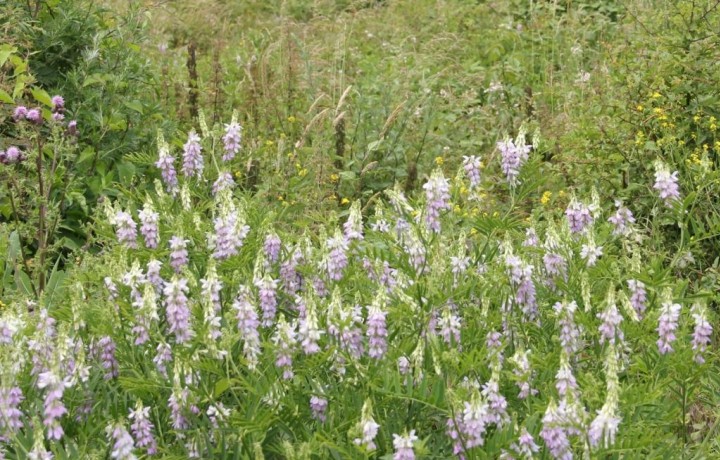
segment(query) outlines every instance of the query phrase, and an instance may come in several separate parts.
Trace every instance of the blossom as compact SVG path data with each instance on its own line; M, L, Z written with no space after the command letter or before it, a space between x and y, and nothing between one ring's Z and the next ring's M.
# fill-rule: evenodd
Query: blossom
M327 240L328 256L327 254L326 268L329 278L336 281L342 280L343 275L343 271L348 264L348 259L346 253L348 249L348 242L338 229L336 230L335 235Z
M169 191L174 191L178 184L177 175L174 164L175 159L170 154L169 148L160 135L158 140L159 150L159 156L157 161L155 164L161 171L163 181Z
M710 345L713 328L707 319L706 308L701 304L695 304L692 308L692 315L695 324L693 332L692 347L694 354L694 359L697 363L701 364L705 362L703 355L709 345Z
M325 398L313 395L310 400L310 406L312 413L313 418L322 422L326 422L326 415L325 413L329 402Z
M281 241L278 235L274 233L271 233L266 236L263 247L265 255L270 262L274 263L278 261L280 253L281 247Z
M426 198L425 221L428 229L437 233L440 232L440 211L450 209L450 202L449 183L444 177L440 169L436 169L433 173L428 181L423 186Z
M393 456L393 460L415 460L415 455L413 447L415 442L419 439L415 434L415 430L411 430L410 432L404 435L393 434L393 445L395 452Z
M202 152L202 147L200 143L200 138L193 129L188 134L188 139L184 146L183 161L182 172L187 177L195 176L201 178L204 167Z
M20 404L24 399L22 390L18 387L3 388L0 388L0 437L6 437L15 433L24 426L23 420L24 415L20 408Z
M183 343L189 341L194 334L190 327L190 311L188 303L187 294L189 290L187 279L174 276L171 281L164 286L163 293L165 297L166 315L170 333L174 333L176 338L177 343Z
M674 333L678 326L679 314L682 307L678 304L667 301L662 304L658 327L656 329L659 335L659 338L657 342L660 354L665 354L674 350L671 345L676 338Z
M153 210L152 206L149 202L145 202L143 209L138 213L141 224L140 232L145 240L146 247L153 249L157 248L159 239L159 214Z
M575 354L582 349L582 330L580 326L576 325L574 318L574 314L577 309L577 305L575 301L569 303L565 302L557 302L553 307L558 317L558 324L560 327L560 332L559 336L561 345L566 353L571 356Z
M152 455L157 453L157 444L153 434L154 426L150 420L150 407L144 407L141 401L138 399L135 409L130 409L129 418L133 421L130 427L138 448L144 449L147 455Z
M188 264L188 252L186 248L189 241L177 236L173 236L170 240L169 245L171 250L170 257L170 264L176 273L180 273L183 267Z
M318 342L324 332L320 328L314 301L308 301L306 304L306 312L304 317L301 317L299 325L298 337L301 342L303 349L306 354L313 354L319 352L320 348Z
M474 156L463 156L463 167L464 171L470 182L470 188L473 189L479 185L480 181L480 173L481 161L479 157L472 155Z
M114 459L123 460L134 460L138 458L133 453L135 446L133 439L122 424L118 423L113 426L108 427L107 431L111 439L114 442L110 456Z
M212 189L212 193L215 195L224 190L230 189L235 186L235 182L232 177L231 173L227 172L220 172L217 179L213 184Z
M562 417L554 401L551 401L547 408L544 416L542 420L543 426L540 435L543 439L545 444L553 458L560 460L572 460L573 456L566 430L562 426L563 422Z
M572 233L580 233L593 223L593 217L591 207L573 198L573 199L568 206L565 212L569 227Z
M604 447L607 448L615 443L615 439L618 427L620 423L621 419L617 416L605 406L603 406L602 410L597 411L597 417L592 421L588 430L588 438L592 447L597 447L602 439Z
M527 351L518 349L510 359L510 363L514 365L513 373L518 387L520 391L518 395L518 399L525 399L530 396L538 394L538 390L532 388L532 381L534 374L530 366L530 362L528 356L531 351Z
M501 155L501 168L506 177L507 181L511 187L513 187L518 184L518 178L520 170L523 165L527 160L532 146L530 145L517 145L511 140L507 139L507 140L497 142L497 147Z
M60 111L64 109L64 104L65 102L63 97L59 95L56 95L51 98L51 101L52 107L54 111Z
M294 375L292 368L292 357L297 341L296 339L295 322L289 323L286 321L284 315L280 315L272 340L276 347L276 358L275 365L283 371L283 379L288 380L292 379Z
M63 437L64 432L59 419L68 412L62 401L63 394L68 383L59 376L55 371L49 370L39 374L37 385L39 389L46 389L44 401L44 416L43 423L47 429L47 440L59 440Z
M631 292L630 301L633 308L640 319L641 319L646 309L647 293L645 288L645 284L637 280L631 279L626 282Z
M171 362L173 358L172 351L171 347L167 343L161 342L157 347L156 351L156 355L153 359L153 362L156 366L156 368L161 375L166 378L168 377L167 371L165 363Z
M362 234L363 227L362 216L360 206L360 200L355 200L350 209L348 220L343 225L344 235L348 242L354 239L361 240L363 239L363 232Z
M250 291L246 286L241 285L235 300L232 306L236 313L237 327L243 339L244 343L243 351L250 369L255 369L260 352L260 339L258 329L260 323L257 312L250 300Z
M386 324L386 312L380 308L381 303L375 302L369 307L367 321L368 354L371 358L378 359L382 358L387 349L386 338L388 334Z
M623 319L619 312L617 307L614 302L608 304L607 308L602 312L597 314L597 316L602 322L599 327L600 337L600 343L603 344L606 340L610 343L615 343L616 337L621 341L623 340L623 336L622 331L618 328Z
M6 151L0 151L0 163L8 165L24 161L25 157L23 153L19 148L14 146L9 146Z
M484 445L484 437L488 420L489 406L478 394L469 402L465 402L462 414L462 433L466 438L465 446L469 449L478 446Z
M13 114L13 118L15 121L19 121L25 119L26 115L27 115L28 111L27 107L23 106L18 106L14 109Z
M275 318L277 303L277 290L279 282L266 274L263 278L256 281L255 285L258 289L258 296L260 300L260 307L262 311L262 325L265 327L270 327L273 323Z
M613 235L627 236L631 233L632 225L636 222L632 212L619 201L616 201L615 204L617 208L616 213L607 220L614 225Z
M40 125L43 123L43 118L42 113L40 109L34 108L36 109L29 109L25 115L25 119L34 123Z
M116 233L118 242L125 245L126 247L135 249L138 247L137 242L137 225L130 214L119 210L114 217L114 223L116 227Z
M664 202L667 207L672 207L673 203L674 202L680 199L679 187L678 184L678 171L670 172L666 165L659 163L656 166L655 181L653 188L659 192L659 196Z
M115 356L116 345L110 336L104 336L97 342L97 347L99 350L99 357L101 361L103 369L105 369L104 379L109 380L118 376L119 372L119 367L118 362Z
M227 161L232 160L240 149L240 145L242 137L242 126L233 120L230 124L225 124L225 133L222 139L224 144L224 148L225 152L222 158L223 161Z
M589 244L584 244L582 245L580 254L583 259L585 259L588 267L591 267L595 265L597 261L597 259L603 255L603 246L596 246L592 240Z

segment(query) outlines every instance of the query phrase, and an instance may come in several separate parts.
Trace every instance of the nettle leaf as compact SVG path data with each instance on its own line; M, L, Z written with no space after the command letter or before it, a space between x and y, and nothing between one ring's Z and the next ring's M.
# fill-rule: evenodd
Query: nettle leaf
M31 89L31 93L34 99L38 102L48 107L52 108L52 103L50 95L43 89L35 87Z

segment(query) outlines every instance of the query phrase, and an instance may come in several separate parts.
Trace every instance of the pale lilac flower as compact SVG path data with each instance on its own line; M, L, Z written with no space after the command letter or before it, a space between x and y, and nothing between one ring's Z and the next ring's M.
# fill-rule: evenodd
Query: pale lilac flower
M65 116L64 114L59 112L54 112L56 113L52 113L51 117L54 122L60 122L64 120Z
M379 307L373 304L369 308L367 320L368 353L371 358L377 359L381 359L387 350L387 344L386 340L388 332L386 326L386 312L381 310Z
M661 308L661 312L657 329L659 336L657 343L660 354L665 354L673 351L671 344L676 339L675 334L677 328L681 307L678 303L673 304L670 302L664 302Z
M114 442L110 456L114 459L123 460L135 460L138 458L132 453L135 447L133 439L122 424L118 423L108 428L108 433L113 442Z
M489 412L488 404L477 395L469 402L464 403L465 408L462 414L462 433L465 437L465 447L469 449L484 445L484 438L486 431Z
M703 355L709 345L710 345L713 328L707 319L706 309L702 304L697 304L692 307L692 315L695 324L693 334L692 345L692 349L694 353L694 361L700 364L705 362Z
M645 284L637 280L631 279L627 281L629 288L631 292L630 301L633 308L641 320L646 309L647 293L645 288Z
M25 119L27 115L28 111L27 107L23 106L17 106L14 110L13 114L13 118L15 121L19 121Z
M265 255L270 262L274 263L278 261L282 244L280 239L277 234L271 233L266 236L263 247Z
M670 173L666 165L658 165L655 175L655 183L653 188L659 192L659 196L664 202L667 207L672 207L673 203L681 198L680 197L678 182L678 171Z
M233 121L231 123L225 125L225 133L222 139L223 140L225 153L222 157L222 161L227 161L232 160L240 149L240 145L242 137L242 127L237 122Z
M398 370L401 375L408 375L411 369L411 364L407 357L405 356L401 356L398 360Z
M138 247L137 240L137 225L130 214L119 210L114 217L114 223L116 227L116 233L118 242L129 248L135 249Z
M459 315L450 308L446 307L438 321L439 334L447 345L452 346L454 341L455 345L459 347L461 340L461 319Z
M260 337L258 331L260 323L257 312L250 299L250 291L246 286L241 285L236 298L232 306L236 313L237 325L239 331L244 342L243 350L245 358L248 362L248 367L255 370L260 352Z
M615 343L616 337L619 341L623 341L623 334L619 327L619 326L623 319L614 303L608 305L604 311L596 315L603 323L599 326L600 338L601 345L607 341L612 344Z
M157 347L156 351L156 355L153 359L153 363L155 364L156 368L161 375L166 378L168 377L167 370L165 363L171 362L173 360L172 349L167 343L161 342Z
M146 275L149 282L159 291L163 288L164 281L160 275L160 272L162 264L163 263L159 261L154 259L148 262L147 267L147 271Z
M67 133L72 136L77 136L78 134L77 125L77 121L75 120L71 120L68 124L67 129Z
M553 307L558 316L558 324L560 327L559 337L561 346L568 356L573 356L583 348L582 335L582 328L575 323L574 316L577 306L576 301L568 302L557 302Z
M508 140L497 142L497 147L499 150L502 158L501 163L501 168L510 186L514 187L518 182L518 178L520 170L523 165L527 160L532 146L530 145L522 145L516 146L513 141L508 139Z
M346 253L348 249L348 242L338 229L333 237L328 239L327 244L328 253L327 257L326 268L329 278L333 280L338 281L342 279L344 270L348 264L348 259Z
M327 399L313 395L310 400L310 406L312 413L312 417L321 422L326 422L326 411L328 404Z
M537 452L539 452L540 448L535 442L532 436L525 427L522 427L520 434L517 441L513 443L510 447L515 455L517 455L519 459L528 460L532 460ZM508 460L515 457L510 456L502 457L499 458Z
M526 399L527 397L536 395L539 391L531 387L534 374L531 368L528 356L530 352L518 349L510 359L510 361L514 366L513 373L515 378L515 382L520 391L518 395L518 399Z
M568 360L567 355L562 355L560 366L556 375L556 383L555 385L558 392L562 397L569 393L574 394L577 389L577 384Z
M483 385L482 394L487 404L487 414L485 418L487 424L494 424L498 427L501 427L510 421L510 417L507 413L507 400L499 391L499 376L497 373L493 373L491 379Z
M375 422L372 418L370 418L361 422L361 428L362 438L357 438L353 441L358 445L363 445L368 451L372 451L376 449L376 444L375 446L374 440L377 435L378 431L380 425Z
M314 304L314 302L309 302L306 306L306 312L304 316L300 318L298 336L304 351L307 355L316 353L320 351L318 343L324 332L320 328Z
M425 268L426 258L426 251L425 247L418 237L413 233L411 233L408 238L404 246L405 251L409 258L409 260L417 274L422 274Z
M302 253L299 249L295 249L290 257L286 261L281 264L280 273L283 283L283 290L289 295L293 295L303 286L303 278L296 269L298 265L303 259Z
M118 376L119 374L119 366L115 354L116 346L113 340L108 336L104 336L97 342L97 347L99 356L102 366L105 371L104 376L104 380L109 380Z
M154 426L150 420L150 407L143 407L142 402L138 400L135 409L130 409L129 418L133 421L130 427L138 448L143 449L147 455L153 455L157 453L157 444L153 434Z
M449 184L443 175L441 170L436 169L428 180L423 186L426 197L425 222L429 230L439 233L441 228L440 225L440 211L450 209L450 202Z
M157 248L159 239L159 214L154 211L150 203L146 202L143 208L139 213L139 218L141 223L141 227L140 231L144 238L146 247L153 249Z
M529 227L531 228L526 229L526 237L523 243L523 246L528 247L538 247L540 243L538 236L534 227Z
M42 113L40 109L34 108L36 109L32 109L28 110L25 116L25 119L34 123L40 125L43 123L43 118Z
M172 422L173 429L178 430L184 430L191 427L187 418L187 414L189 411L189 390L186 388L175 387L168 401L168 406L171 411L170 417Z
M628 236L632 229L632 225L636 222L632 212L619 201L616 201L615 204L617 208L616 213L607 220L614 225L613 235Z
M480 183L480 173L481 161L479 157L475 156L463 156L463 167L464 171L470 182L470 188L473 189L477 187Z
M604 447L607 448L615 443L615 439L618 427L621 421L622 420L604 406L602 410L598 410L596 418L592 421L588 431L588 436L591 447L597 447L602 439Z
M177 175L174 164L174 159L170 154L167 148L161 148L158 161L155 164L161 171L163 181L169 191L175 190L178 184Z
M176 343L184 343L190 340L194 334L190 327L190 310L188 304L187 294L189 290L187 279L174 276L170 282L165 285L163 292L165 297L166 315L170 333L175 333Z
M414 444L419 438L415 435L415 430L411 430L409 434L402 435L393 434L393 446L395 450L393 457L393 460L415 460Z
M64 107L65 102L63 97L59 95L56 95L51 98L51 102L53 110L58 111L59 111L65 108Z
M543 261L546 274L550 277L559 277L567 280L567 262L565 258L558 253L551 250L548 250L543 256Z
M580 255L585 260L588 267L591 267L595 265L597 261L597 259L603 255L603 246L596 246L593 241L589 244L582 244Z
M532 275L534 267L530 264L525 264L519 257L512 255L505 256L505 264L512 286L516 289L515 300L522 308L524 313L528 319L535 320L538 315L535 285L532 279Z
M224 190L232 188L235 186L235 182L232 177L231 173L227 172L220 172L217 179L213 184L212 189L212 193L215 195Z
M47 429L47 440L59 440L64 436L64 431L60 423L60 418L68 412L63 403L62 399L65 389L68 385L55 371L47 371L39 374L37 385L38 389L46 389L44 401L44 418L43 423Z
M263 278L256 281L255 285L258 289L258 296L260 300L260 307L262 311L262 325L265 327L270 327L274 323L277 305L277 289L280 282L267 275Z
M0 163L10 165L24 160L25 158L24 154L20 150L19 148L14 146L9 146L6 151L0 151Z
M187 177L195 176L199 178L202 174L204 167L202 152L202 147L200 143L200 138L193 129L188 134L188 139L184 146L183 161L182 172Z
M453 447L453 455L457 456L461 459L466 458L461 454L464 452L462 432L464 432L463 417L463 413L457 413L454 418L450 416L447 420L446 425L446 434L451 439Z
M0 388L0 437L9 437L15 433L24 426L23 420L25 416L20 409L20 405L24 398L22 391L19 387L13 387L9 388Z
M580 233L593 223L593 217L590 206L588 206L573 198L565 212L565 213L571 233Z
M570 442L566 432L563 428L563 418L559 412L555 403L551 401L547 408L542 421L543 425L540 435L543 439L548 450L554 459L559 460L572 460L573 458Z
M359 240L363 240L363 227L362 216L360 206L360 201L356 200L351 206L348 219L343 225L344 235L348 243L354 239Z
M272 340L276 347L276 358L275 365L283 371L283 379L290 380L293 378L294 374L292 367L293 362L292 357L297 343L295 327L295 322L289 323L286 321L284 315L280 315Z
M170 255L170 265L176 273L180 273L183 267L188 264L188 258L187 243L190 241L178 236L173 236L170 240L169 244L171 252Z

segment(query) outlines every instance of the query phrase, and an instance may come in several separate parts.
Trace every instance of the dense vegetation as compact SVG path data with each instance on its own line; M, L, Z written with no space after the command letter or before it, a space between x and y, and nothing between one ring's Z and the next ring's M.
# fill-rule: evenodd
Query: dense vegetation
M612 2L362 0L133 3L9 1L0 22L0 458L507 458L714 458L720 456L720 386L717 323L720 294L720 106L720 4L712 0Z

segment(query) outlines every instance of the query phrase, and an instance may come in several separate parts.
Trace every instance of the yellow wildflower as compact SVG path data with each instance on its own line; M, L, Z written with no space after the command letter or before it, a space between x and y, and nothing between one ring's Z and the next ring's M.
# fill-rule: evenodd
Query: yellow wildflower
M342 206L343 205L346 205L350 203L350 201L347 197L343 197L341 201Z
M336 174L334 173L330 175L330 181L333 183L337 183L339 179L339 176Z
M644 111L644 107L641 105L637 105L636 109L640 112Z
M288 122L292 123L296 122L296 118L295 117L291 115L292 116L288 116L287 121L288 119Z
M439 156L435 158L435 163L439 166L443 165L444 161L443 157Z
M552 192L550 191L545 191L542 196L540 200L541 204L546 205L548 204L552 196Z
M652 98L655 99L662 97L662 96L659 92L655 92L652 94Z

